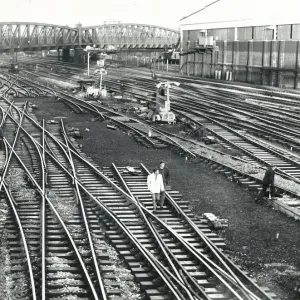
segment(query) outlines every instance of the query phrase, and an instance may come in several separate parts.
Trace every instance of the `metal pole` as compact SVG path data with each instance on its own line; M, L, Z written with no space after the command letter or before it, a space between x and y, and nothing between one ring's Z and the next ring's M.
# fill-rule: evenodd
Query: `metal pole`
M169 102L169 86L167 84L167 102Z
M167 73L168 71L168 58L167 60Z
M99 89L100 87L100 93L102 89L102 71L100 71L100 84Z
M90 52L88 52L88 70L87 77L89 77L89 62L90 56Z

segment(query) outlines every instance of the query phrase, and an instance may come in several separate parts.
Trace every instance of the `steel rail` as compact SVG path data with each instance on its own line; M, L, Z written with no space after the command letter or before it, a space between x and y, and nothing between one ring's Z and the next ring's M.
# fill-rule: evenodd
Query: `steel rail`
M0 95L1 97L4 93L4 96L10 89L14 89L12 88L14 84L17 80L18 79L14 79L16 80L9 85L11 86L7 85L8 87L9 88L5 90L5 92ZM17 94L17 91L14 92ZM8 79L7 82L9 83ZM4 83L3 85L5 85ZM6 81L6 78L5 79Z
M290 194L296 197L298 197L300 196L291 191L286 189L284 189L280 187L276 186L279 190L286 192L289 194ZM26 115L28 117L34 122L35 122L36 125L39 126L39 124L37 124L35 120L33 120L30 116ZM222 164L226 167L230 169L234 169L233 168L224 164ZM239 173L243 173L241 171L237 170L235 170L235 172ZM253 178L256 182L258 180L257 178ZM252 154L247 152L247 155L248 153L251 157ZM244 175L248 175L247 176L252 178L251 176L247 174ZM203 158L207 159L209 158L205 157ZM215 162L219 164L221 163L217 162ZM53 135L52 138L55 138ZM198 153L197 156L199 156ZM213 161L212 159L211 161Z
M117 175L123 186L126 190L129 195L136 201L137 207L144 220L158 243L164 255L167 260L169 265L173 271L173 273L177 276L179 280L183 282L183 281L174 265L164 248L165 246L163 242L159 239L158 235L154 231L151 225L150 224L148 219L144 213L139 201L133 194L122 176L114 163L112 163L113 168ZM191 298L191 294L187 295Z
M159 222L176 237L178 238L178 234L176 233L168 226L158 218L147 210L147 209L143 207L144 210ZM202 262L200 263L204 263L205 266L214 274L223 282L221 278L215 273L213 269L211 269L209 265L205 262L198 256L197 258ZM137 205L136 200L134 197L133 199L129 199ZM180 213L183 214L185 213L181 210ZM183 241L181 237L180 236L180 240ZM194 247L194 251L198 251L195 249ZM224 284L228 286L225 281L225 283ZM174 208L176 208L175 205L174 206L173 204ZM176 202L173 199L174 203ZM203 255L200 252L201 256ZM169 194L167 193L166 193L167 195ZM212 252L214 252L213 250ZM203 257L205 257L204 255ZM233 293L235 293L234 291ZM177 207L177 204L176 205ZM229 288L230 290L230 287Z
M145 208L143 206L143 208L147 213L148 214L158 222L177 239L179 240L184 247L198 259L201 264L202 264L213 274L234 294L239 298L239 297L240 296L235 293L224 279L220 277L218 273L215 270L215 268L219 270L221 273L224 272L221 268L207 258L195 248L188 243L180 236L169 226L155 215ZM166 191L166 194L171 201L170 202L175 209L178 213L179 214L185 217L186 217L185 213L182 210L177 204L170 196ZM203 239L200 235L200 238L207 244L208 239L201 233L204 237ZM212 253L214 253L216 257L217 255L214 249L210 249ZM228 275L224 273L226 275L226 279L230 278L229 277ZM135 201L137 200L133 199L131 200L135 202L136 206L137 205ZM222 262L218 256L217 258ZM209 243L207 246L210 247ZM193 223L190 219L189 220ZM212 265L213 267L210 266Z
M25 96L31 96L29 95L33 92L29 90L22 86L17 84L18 79L19 75L17 75L14 77L11 76L14 80L11 84L10 82L11 78L10 77L10 75L5 74L7 75L0 74L1 78L5 80L7 83L2 84L8 86L8 89L2 94L6 95L11 88L16 94L18 97L18 93L20 93ZM18 90L13 87L14 86L16 86L18 89L26 91L25 92L25 93ZM38 96L40 94L36 93L34 93Z
M212 252L218 259L227 270L234 280L240 285L242 290L244 290L248 293L249 293L251 297L253 297L252 293L245 288L244 286L236 276L225 262L224 260L230 261L221 253L217 248L201 231L194 223L184 212L176 202L170 195L166 190L166 194L167 198L173 206L177 207L178 211L180 211L180 213L184 218L191 226L202 240L205 242ZM143 168L146 173L147 174L151 174L150 173L146 167L141 163L142 168ZM195 250L193 251L198 251L191 245L189 245L189 248ZM267 299L271 299L267 295L263 295L268 297ZM262 292L258 286L255 287L257 288ZM222 272L224 270L220 269L218 269ZM171 232L172 231L174 230L170 228ZM252 280L250 284L253 284ZM199 255L202 256L201 252ZM184 239L182 240L186 243ZM203 258L205 258L206 259L204 255ZM215 267L217 267L216 264Z
M271 164L260 158L248 150L240 146L239 146L223 137L218 133L211 129L207 128L207 131L216 136L220 139L231 145L233 147L238 149L249 156L258 161L262 164L267 166L271 166ZM215 123L229 131L232 132L237 135L242 139L247 141L250 143L254 144L258 147L263 148L265 151L270 152L275 156L279 157L278 156L277 152L266 147L262 145L255 141L250 141L250 139L234 130L223 124L219 125L219 121L214 121ZM281 175L285 176L292 180L296 182L299 180L294 176L285 172L285 171L280 169L280 167L278 167L279 173L281 173ZM185 118L189 119L193 122L199 126L204 126L203 124L189 116L183 113L176 110L173 111L175 111L179 114L183 115ZM280 154L279 156L283 161L286 160L291 164L295 164L299 166L300 168L300 163L292 160L287 157L283 156ZM211 118L197 112L197 113L194 114L203 115L206 119L211 119Z
M46 186L47 176L46 169L47 167L45 157L45 124L43 119L42 124L43 129L42 134L42 163L43 167L42 178L42 190L41 217L41 258L42 266L41 270L42 270L41 274L42 278L42 286L41 290L42 296L42 300L46 300L46 204L45 200Z
M295 134L295 135L299 135L297 131L289 128L285 126L267 120L255 114L259 113L258 109L254 111L248 108L252 104L247 103L247 105L242 105L245 103L239 100L232 99L228 100L218 95L206 95L204 90L199 91L198 89L196 90L197 96L201 96L201 102L196 95L189 91L192 88L188 86L189 90L182 90L185 94L183 97L180 93L179 97L181 98L176 100L176 102L182 102L186 105L190 105L196 105L196 107L201 107L203 106L209 109L213 108L230 117L235 118L241 121L246 121L248 120L239 119L232 115L230 111L253 118L265 123L270 124L277 128L279 127L283 130L289 130ZM273 109L274 112L279 113L279 110ZM295 114L291 116L295 119L296 115ZM187 97L186 94L190 95L192 98ZM254 124L257 126L262 126L259 124ZM181 99L186 99L183 102ZM190 102L187 104L186 100ZM225 108L228 111L224 111ZM280 111L281 115L283 113ZM195 106L192 107L195 108Z
M94 247L92 239L90 232L88 221L86 215L85 209L79 188L77 180L77 173L74 164L71 151L70 152L69 143L63 122L61 119L61 124L66 145L69 162L72 168L73 178L74 176L74 181L77 197L79 200L81 211L83 218L86 231L88 238L89 244L92 254L92 256L94 267L96 271L98 281L102 299L107 300L107 295L106 291L104 287L104 282L100 272Z
M137 244L141 251L145 256L155 269L164 279L166 283L174 295L179 300L184 300L177 291L177 286L172 283L161 274L168 271L161 264L148 250L143 247L140 243L134 236L129 234L128 236L133 240L135 244ZM46 195L45 194L45 198L48 203L58 219L65 230L68 236L81 263L82 263L80 255L77 251L75 244L71 237L60 216ZM25 171L32 181L37 188L37 190L41 195L43 191L27 168L23 163L21 159L15 151L11 147L8 142L8 145L15 156L22 165ZM82 183L77 179L79 185L87 194L92 199L97 203L107 212L111 215L111 217L115 218L114 213L109 210L104 204L99 201L90 193L86 189ZM58 162L57 162L64 171L72 178L74 178L70 172L62 165ZM126 226L119 220L115 219L116 222L122 225L121 227L127 232ZM55 160L52 156L47 150L47 154ZM187 289L183 285L182 288ZM176 281L176 277L175 280L172 276L172 279ZM94 299L98 299L97 297ZM121 189L118 190L122 191Z
M27 240L25 236L22 224L19 218L18 213L15 206L16 206L16 202L12 196L5 180L6 174L8 170L9 164L11 160L13 152L11 151L6 159L5 164L3 168L0 185L0 192L4 186L5 191L15 215L22 239L28 267L31 286L31 288L33 300L37 300L36 291L36 286L33 274L33 271L30 257L29 250L27 243ZM12 147L14 148L16 144L23 119L24 114L20 115L20 121L16 132L14 141ZM7 142L5 138L3 140L5 144L5 146ZM26 105L24 105L24 108L23 113L25 109ZM7 145L6 147L6 154L7 152Z
M192 101L190 103L180 100L176 99L176 103L184 102L184 104L178 104L183 106L189 107L194 110L196 104L197 110L204 111L203 113L210 115L212 114L211 107L220 112L221 116L209 116L214 120L222 118L221 121L231 124L231 123L235 126L239 126L243 129L247 129L270 134L270 135L283 141L287 141L296 145L300 145L300 142L296 139L296 137L300 138L300 136L296 130L290 129L288 127L277 124L273 122L264 120L260 117L256 116L252 113L245 112L229 106L218 103L214 100L210 101L201 99L201 104L199 101L191 100L190 98L184 97L184 99ZM242 114L268 124L254 124L246 120L238 118L230 113L229 110ZM293 137L287 136L289 135L293 135ZM203 104L204 101L208 104ZM201 108L202 105L206 108ZM234 122L236 119L237 123ZM217 114L213 112L214 115ZM223 110L226 109L226 111Z
M69 175L70 176L73 178L71 174L61 165L62 168L65 169L65 170ZM124 193L122 190L120 191ZM35 184L36 184L36 183L35 182ZM143 247L143 246L142 245L142 247ZM184 287L183 286L183 288L184 288ZM172 289L172 288L171 287L171 289Z
M15 156L29 177L31 181L36 188L39 194L44 197L47 203L51 208L52 211L56 217L59 221L64 230L67 235L70 242L74 251L75 252L85 276L93 295L96 300L99 300L93 284L91 280L87 270L79 252L73 239L71 235L64 222L50 200L46 194L45 192L43 195L43 190L42 188L37 182L25 165L22 160L8 142L7 143L11 151Z
M37 91L37 93L36 91L37 96L42 95L46 95L46 92L37 86L37 84L35 85L32 84L29 80L24 78L20 76L17 76L17 81L19 81L20 82L28 85L32 88ZM45 88L49 89L50 88L44 87ZM48 91L47 93L49 93Z
M251 86L241 83L238 84L234 83L215 80L201 78L193 76L183 75L179 75L174 74L170 75L166 72L160 71L162 73L156 75L161 77L168 78L173 81L175 76L176 79L180 79L186 82L193 83L209 84L213 85L217 87L223 86L229 91L233 91L232 86L238 90L247 90L253 91L252 94L256 95L258 94L253 92L258 91L262 93L268 93L281 95L285 96L287 95L291 97L296 97L294 98L299 99L300 95L295 91L288 90L280 91L271 87L267 87L263 88L251 85ZM149 69L142 70L140 67L139 70L133 70L137 73L141 73L148 77L149 75ZM259 94L261 96L266 97L270 97L269 95ZM133 69L126 68L125 69L131 70Z
M63 94L65 96L69 97L78 101L82 104L79 105L83 107L86 109L91 110L85 105L88 104L92 107L92 112L99 114L102 118L102 119L106 119L105 118L101 112L97 109L97 106L116 115L117 115L125 117L124 115L115 112L98 104L99 105L93 105L87 102L85 102L81 99L66 94L62 92L59 92L59 94ZM154 146L154 142L149 139L145 134L143 134L138 130L134 128L127 124L125 124L120 121L113 119L114 122L121 124L121 125L129 128L133 131L137 133L148 141L148 142ZM165 134L162 135L169 140L178 147L180 148L185 152L194 157L196 156L188 150L183 147L179 144L177 143L170 137ZM144 124L142 122L136 119L130 118L128 118L136 122L142 124ZM71 103L74 105L74 102L68 99L64 98L62 98L62 99ZM155 132L157 130L151 126L147 125L148 126ZM85 104L83 106L82 102L83 103Z
M15 79L15 82L19 82L25 84L29 86L28 91L29 93L34 94L37 96L44 95L47 93L38 87L31 84L31 82L29 85L26 79L21 77L20 75L14 75L10 74L11 77ZM10 78L6 78L7 82L9 82ZM15 85L19 87L18 85L14 83ZM22 86L20 87L24 89ZM47 88L46 86L45 88Z
M184 277L180 275L172 261L173 259L180 266L181 270L182 270L187 274L186 270L183 267L177 259L170 250L157 231L150 220L147 217L144 212L141 204L137 197L134 197L134 196L131 191L127 184L123 178L115 164L113 163L113 167L115 171L123 185L131 197L136 201L136 205L139 211L146 223L148 227L151 231L155 239L158 243L162 252L163 252L164 256L167 260L169 265L173 271L173 272L177 277L183 284L185 283L183 278ZM210 299L203 290L199 288L199 292L201 293L201 296L208 300ZM195 291L194 293L193 289L191 293L189 290L188 297L193 300L193 295L198 299L198 295L195 295Z
M90 110L94 113L96 113L102 117L102 119L106 119L105 118L101 112L97 109L97 106L103 109L112 113L113 114L125 117L125 116L119 113L117 113L98 104L99 105L94 105L84 101L81 99L66 94L62 92L58 92L58 93L76 100L80 102L80 106L84 107L86 109ZM125 124L120 121L113 119L113 121L126 127L140 135L141 137L145 138L148 142L154 146L154 142L149 139L146 135L142 133L138 130L131 126L127 124ZM164 134L163 134L165 138L169 139L174 145L175 143L177 147L181 148L190 155L195 156L187 149L183 149L185 148L178 144L171 138ZM76 104L72 101L68 99L61 97L62 100L70 102L73 106L74 105ZM139 120L131 118L128 118L135 121L136 122L142 124ZM155 132L157 130L151 126L147 125L148 126ZM87 104L93 108L91 109L89 108L85 105Z
M1 185L0 190L1 192L1 187L4 187L5 192L12 208L19 228L22 239L28 267L31 286L32 298L33 300L37 300L36 291L35 281L34 279L30 256L28 247L27 242L22 224L18 215L18 213L15 206L15 200L13 199L6 182L2 179L1 181Z

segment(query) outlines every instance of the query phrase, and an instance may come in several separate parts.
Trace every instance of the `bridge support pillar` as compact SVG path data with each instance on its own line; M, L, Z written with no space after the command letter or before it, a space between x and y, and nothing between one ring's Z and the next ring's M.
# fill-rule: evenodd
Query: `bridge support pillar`
M70 62L70 49L63 49L62 54L62 61L65 62Z
M76 48L75 51L74 58L74 62L77 64L84 64L84 53L83 48Z

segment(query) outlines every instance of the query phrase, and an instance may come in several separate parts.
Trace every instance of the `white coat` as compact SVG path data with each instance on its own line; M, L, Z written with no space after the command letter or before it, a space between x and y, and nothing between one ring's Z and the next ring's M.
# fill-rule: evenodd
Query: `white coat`
M163 191L164 191L164 187L162 175L161 174L157 174L151 173L152 174L148 175L147 179L148 191L149 189L151 193L159 193Z

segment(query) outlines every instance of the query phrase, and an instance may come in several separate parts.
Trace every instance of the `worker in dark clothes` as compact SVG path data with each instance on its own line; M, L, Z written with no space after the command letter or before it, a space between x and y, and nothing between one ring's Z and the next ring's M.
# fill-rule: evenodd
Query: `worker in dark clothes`
M165 162L161 161L159 167L159 173L162 175L163 181L165 188L160 194L160 207L162 208L164 204L165 198L165 193L166 187L170 182L170 172L168 168L166 167L165 166Z
M271 199L275 194L274 182L275 174L276 167L269 166L265 173L262 184L263 184L262 189L258 195L256 200L254 201L256 202L261 201L263 198L268 188L270 188Z
M0 150L4 150L4 144L3 139L4 137L3 132L1 126L0 128Z

